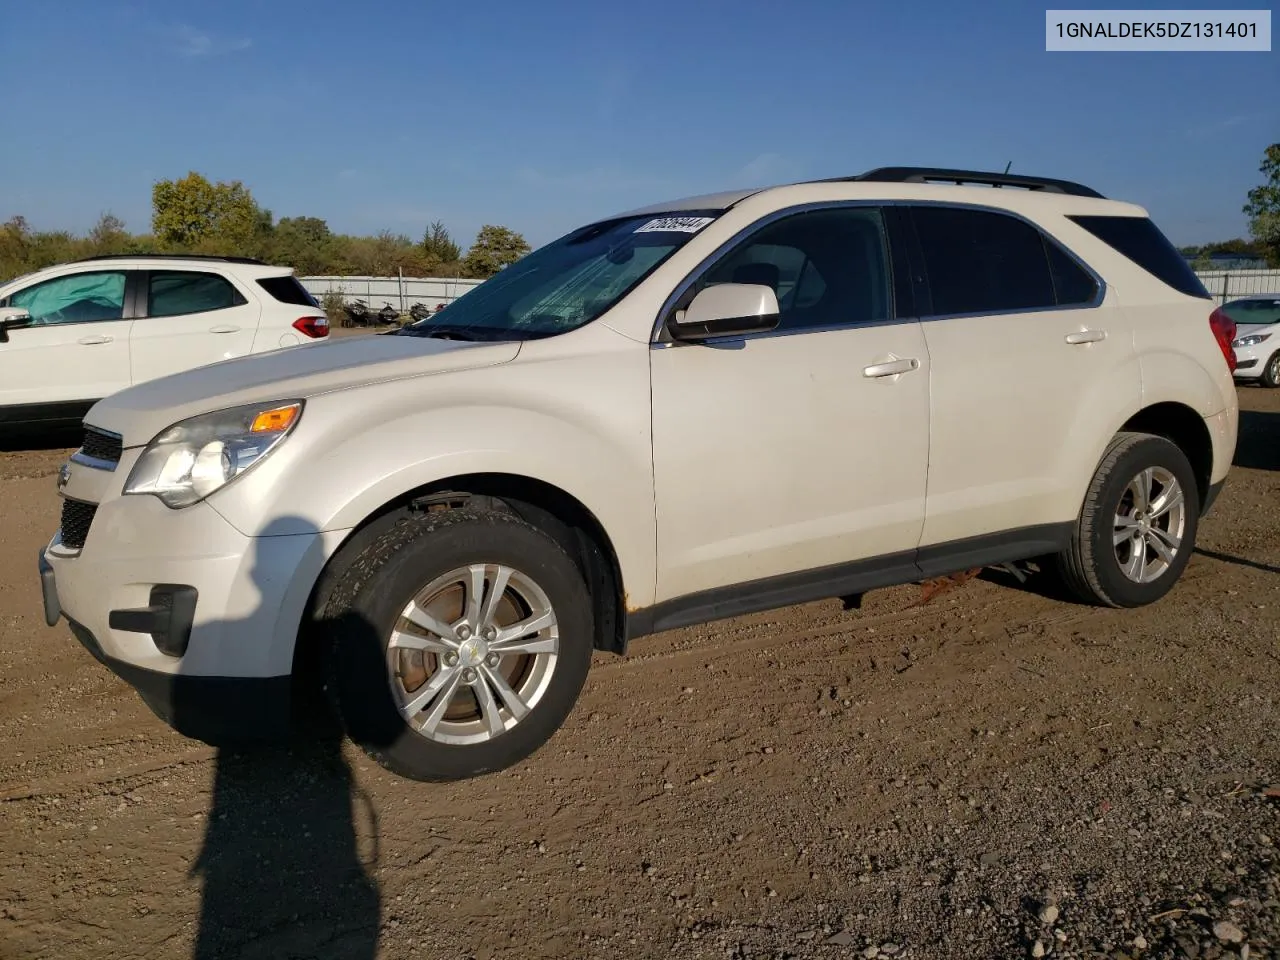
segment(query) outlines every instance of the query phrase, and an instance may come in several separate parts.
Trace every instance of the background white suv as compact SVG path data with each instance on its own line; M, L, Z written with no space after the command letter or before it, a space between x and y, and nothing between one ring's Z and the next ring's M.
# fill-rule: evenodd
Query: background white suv
M76 424L94 402L131 385L217 361L322 340L329 332L326 315L288 269L245 258L168 256L117 256L93 258L49 267L0 285L0 432L8 428Z
M179 731L214 742L287 730L292 695L326 686L349 735L391 770L425 780L472 776L520 761L549 739L575 704L595 648L622 653L630 640L661 630L995 564L1046 557L1084 601L1126 607L1154 602L1173 586L1193 552L1198 524L1227 476L1237 437L1237 400L1229 365L1234 327L1144 211L1068 181L894 167L854 177L673 201L588 224L518 261L437 313L397 332L245 359L130 388L92 408L83 446L61 474L62 526L40 558L45 608Z

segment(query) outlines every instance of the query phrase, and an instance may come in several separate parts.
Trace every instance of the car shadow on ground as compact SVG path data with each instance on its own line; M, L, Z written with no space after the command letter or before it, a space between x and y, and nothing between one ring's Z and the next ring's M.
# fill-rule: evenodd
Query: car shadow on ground
M78 426L68 426L37 428L20 428L5 426L0 428L0 451L5 453L16 452L42 451L75 448L80 445L83 434L82 428Z
M342 751L343 742L331 717L317 716L317 697L295 707L286 737L278 741L227 740L197 733L217 748L212 795L202 847L190 870L203 884L192 958L200 960L222 957L251 958L322 957L337 960L372 960L376 953L382 911L381 894L372 872L378 858L378 818L371 799L360 787ZM171 720L180 732L206 724L210 697L189 695L181 677L169 689ZM269 581L281 574L258 552L251 575L262 596L270 594ZM258 535L262 539L298 532L298 517L274 521ZM249 628L262 612L273 622L275 611L258 611L243 621L223 621L221 635ZM377 632L365 621L359 625L359 641L381 649ZM239 699L231 708L252 713L262 706Z
M1274 471L1280 470L1280 412L1248 410L1240 410L1237 446L1233 461L1233 466L1251 469Z

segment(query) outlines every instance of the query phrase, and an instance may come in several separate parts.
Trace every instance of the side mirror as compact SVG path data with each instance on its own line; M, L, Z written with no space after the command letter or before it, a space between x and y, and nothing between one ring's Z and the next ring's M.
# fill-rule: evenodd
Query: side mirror
M32 319L27 309L14 307L0 307L0 343L5 343L9 341L8 330L20 329L31 325Z
M773 330L779 324L780 312L776 294L770 286L756 284L724 283L707 287L700 291L685 310L677 313L668 324L669 333L676 341L696 341L716 337L740 335Z

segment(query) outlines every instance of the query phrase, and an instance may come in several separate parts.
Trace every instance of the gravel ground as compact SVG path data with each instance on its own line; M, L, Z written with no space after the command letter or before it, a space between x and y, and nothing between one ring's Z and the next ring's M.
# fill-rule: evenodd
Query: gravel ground
M599 655L579 706L550 744L521 767L462 784L428 786L396 779L348 748L317 744L235 755L173 735L60 628L42 625L33 557L57 523L52 475L68 450L0 453L0 791L0 958L406 958L675 957L760 958L1279 957L1280 719L1280 392L1245 388L1237 468L1201 532L1200 549L1176 591L1151 609L1104 611L1065 602L1040 585L991 572L923 603L919 586L877 592L852 612L832 600L640 640L626 659Z

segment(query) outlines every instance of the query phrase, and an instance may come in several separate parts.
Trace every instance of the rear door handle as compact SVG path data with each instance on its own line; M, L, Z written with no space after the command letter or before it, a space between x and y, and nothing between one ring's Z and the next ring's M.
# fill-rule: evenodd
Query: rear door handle
M77 343L84 345L97 345L109 343L114 340L111 336L87 336L79 339Z
M879 378L898 375L918 369L919 361L915 358L903 358L875 364L865 367L863 371L864 377L871 378Z
M1086 330L1068 334L1065 338L1066 343L1071 344L1079 344L1104 341L1107 333L1103 330Z
M209 332L216 334L231 333L239 331L240 327L233 325L221 325L209 328Z

